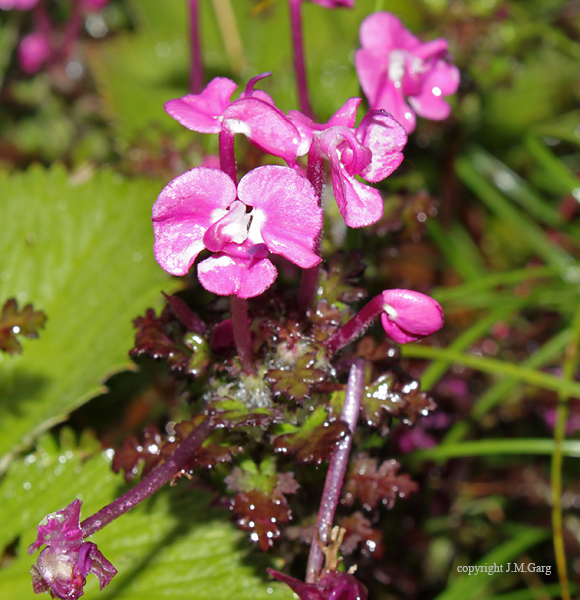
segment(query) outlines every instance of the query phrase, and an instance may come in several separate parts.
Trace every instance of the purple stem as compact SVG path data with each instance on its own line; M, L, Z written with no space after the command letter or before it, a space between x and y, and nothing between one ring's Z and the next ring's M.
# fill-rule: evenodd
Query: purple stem
M290 17L291 27L294 62L294 68L297 82L300 111L308 117L314 119L313 114L309 99L305 65L303 42L301 12L301 8L302 0L289 0Z
M49 39L52 37L53 27L51 19L45 4L43 0L34 6L32 13L36 30L43 34Z
M328 541L328 532L333 522L335 513L340 497L342 486L348 463L352 441L359 414L364 386L365 360L357 359L351 368L346 389L345 399L340 419L346 422L351 433L343 438L337 447L330 463L326 478L322 499L319 510L316 525L321 543L326 545ZM319 541L315 535L312 540L305 579L306 583L314 583L318 580L322 567L324 555L320 547Z
M314 189L317 197L319 206L322 205L321 197L324 180L324 157L321 152L318 139L314 137L308 156L307 177ZM302 275L299 294L299 307L305 312L311 308L317 293L320 268L320 263L313 267L303 270ZM317 242L316 254L320 255L320 249L321 235Z
M248 316L247 300L233 295L230 297L231 307L232 323L235 343L242 363L242 367L245 373L250 374L253 370L253 361L252 340L249 327Z
M171 456L167 461L153 471L144 479L133 488L114 501L83 521L80 525L85 539L131 509L150 496L176 475L199 448L215 427L212 417L208 416L191 433Z
M191 61L190 74L190 92L193 94L199 94L203 89L203 85L204 77L201 48L200 25L200 21L199 0L189 0L190 26Z
M383 295L379 294L366 305L349 321L326 340L324 344L333 354L358 337L371 325L378 315L382 313L384 309Z
M66 24L64 32L64 41L62 47L62 57L65 61L72 55L75 45L80 37L83 25L84 19L81 3L75 2L73 5L72 12L67 23Z
M222 171L229 175L235 184L237 185L237 168L235 156L235 134L226 127L228 126L222 126L222 129L219 134L219 145L220 167Z

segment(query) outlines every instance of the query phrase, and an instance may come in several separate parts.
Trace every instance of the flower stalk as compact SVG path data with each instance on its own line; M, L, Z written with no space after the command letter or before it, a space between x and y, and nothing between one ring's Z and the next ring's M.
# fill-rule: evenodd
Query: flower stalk
M199 0L189 0L190 34L191 66L190 64L190 92L193 94L199 94L203 89L203 82L204 78L200 32L200 11Z
M196 427L167 461L153 471L133 488L103 508L93 515L82 521L80 525L85 538L90 536L146 499L158 490L176 475L199 449L215 427L214 419L208 415L201 424Z
M298 96L300 111L308 117L313 119L313 114L309 98L306 74L303 41L301 10L302 0L289 0L289 4L293 53L293 60L298 92Z
M241 360L243 371L248 374L252 372L253 368L253 356L251 336L248 320L248 315L247 300L233 295L230 298L231 306L232 324L234 336L234 340Z
M344 403L340 419L346 422L350 431L337 446L328 469L321 503L317 519L316 528L318 536L313 536L308 560L306 576L306 583L313 583L317 581L321 573L324 555L319 543L326 545L328 541L328 533L332 525L340 497L343 482L347 467L354 434L360 410L364 385L365 363L363 359L357 359L351 368L347 385Z

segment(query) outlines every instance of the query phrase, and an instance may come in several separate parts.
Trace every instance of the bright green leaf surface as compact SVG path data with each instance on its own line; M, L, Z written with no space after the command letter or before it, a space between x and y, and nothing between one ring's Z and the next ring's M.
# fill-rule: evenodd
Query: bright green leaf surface
M261 555L248 555L249 541L228 520L223 510L207 508L210 497L202 492L192 492L185 481L175 488L165 490L112 523L92 538L106 557L115 565L119 573L103 592L99 592L97 580L92 575L88 577L85 598L89 600L157 600L161 598L180 600L230 600L291 599L293 594L284 586L270 581L265 571L268 561ZM98 451L94 457L85 461L87 453L94 454L94 442L77 449L65 440L59 447L49 436L41 439L38 451L13 462L6 477L0 486L0 510L4 524L0 535L0 548L19 537L17 558L0 572L0 588L4 598L34 599L29 572L33 558L26 553L26 548L36 537L36 525L46 513L63 507L77 496L83 500L82 518L88 516L116 497L124 488L120 477L112 475L108 460Z
M7 454L21 443L29 443L35 435L53 423L63 420L69 412L102 389L100 384L107 375L130 365L127 354L133 343L132 319L158 300L161 289L169 290L174 286L154 261L152 253L153 236L149 217L152 204L160 188L158 183L147 181L124 181L121 176L108 172L101 172L76 182L59 166L48 172L35 166L25 173L11 176L0 174L3 231L0 237L0 300L15 296L21 305L29 302L46 313L48 321L38 340L24 340L24 353L17 357L2 356L0 367L0 456L5 458L0 467L5 468Z

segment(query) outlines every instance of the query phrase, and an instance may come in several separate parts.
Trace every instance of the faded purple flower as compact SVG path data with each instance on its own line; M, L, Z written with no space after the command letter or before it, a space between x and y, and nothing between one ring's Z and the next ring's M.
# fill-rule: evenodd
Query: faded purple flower
M269 95L261 90L254 90L254 84L270 74L262 74L250 80L238 100L231 102L230 98L237 86L232 80L221 77L213 79L200 94L189 94L181 98L168 101L165 105L166 112L184 126L199 133L220 133L224 127L231 133L242 133L255 145L266 152L282 158L290 165L294 164L300 144L300 135L297 129L281 110L277 108Z
M49 40L45 35L39 32L34 32L25 36L21 41L18 47L18 57L20 65L23 71L28 74L33 74L39 71L42 66L50 57L52 52Z
M377 12L367 17L361 25L360 34L361 48L355 54L355 64L360 83L372 109L383 109L392 114L405 128L409 134L415 127L415 113L422 117L434 120L446 119L450 112L450 107L443 98L456 92L460 81L459 69L449 63L448 42L442 38L423 43L403 26L397 17L387 12Z
M30 555L36 552L42 545L46 545L38 557L37 564L31 567L33 589L36 594L46 592L57 598L65 600L75 600L82 596L87 574L92 573L99 579L100 589L103 589L117 572L114 566L104 557L95 544L84 540L80 522L81 501L76 500L65 508L48 515L41 522L38 527L36 541L27 548Z
M203 248L216 254L198 264L198 279L207 290L220 295L235 295L241 298L253 297L265 291L274 281L278 272L268 257L270 252L281 255L302 268L309 268L322 261L314 251L322 226L322 212L313 189L309 182L289 168L280 166L263 166L252 170L242 178L237 187L224 172L201 167L190 170L172 181L161 193L153 208L153 224L155 236L154 254L159 264L167 271L175 275L185 275Z
M271 569L267 569L271 576L281 582L286 584L299 596L300 600L366 600L368 593L365 586L360 582L351 574L343 572L330 572L326 574L316 583L305 583L299 580L279 572Z
M426 295L416 291L400 289L393 289L382 292L383 310L381 317L381 321L387 335L400 344L415 341L433 333L442 327L444 318L442 309L438 302Z

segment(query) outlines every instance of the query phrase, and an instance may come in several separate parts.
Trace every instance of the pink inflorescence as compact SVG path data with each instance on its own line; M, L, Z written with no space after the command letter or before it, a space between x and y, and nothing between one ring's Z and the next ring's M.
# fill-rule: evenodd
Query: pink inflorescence
M12 10L12 9L24 11L33 8L37 4L39 0L0 0L0 9L5 10Z
M152 216L155 236L154 254L159 264L167 271L175 275L185 275L201 250L206 249L215 254L198 264L198 279L208 291L221 295L235 295L241 298L253 297L265 291L276 279L277 270L268 258L269 253L279 254L302 268L310 268L322 260L314 251L322 226L322 212L311 184L290 168L281 166L262 166L244 175L237 187L228 175L219 170L200 167L188 171L171 182L161 193L153 208Z
M47 592L56 598L74 600L82 596L87 574L92 573L98 578L102 590L118 571L102 554L94 543L85 541L80 524L81 501L76 500L65 508L54 513L47 515L39 525L35 542L29 546L28 553L33 555L42 545L46 545L38 557L37 564L31 567L33 589L36 594Z
M408 133L414 130L416 121L415 114L431 120L441 120L449 117L450 107L443 97L456 93L460 80L459 69L449 62L448 41L442 38L424 43L405 28L397 17L387 12L377 12L367 17L363 22L360 29L361 48L355 52L355 64L360 83L372 109L383 109L392 114L405 128Z

